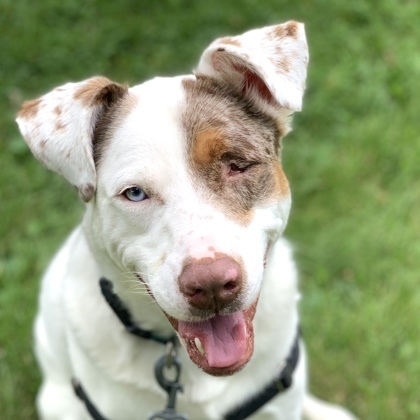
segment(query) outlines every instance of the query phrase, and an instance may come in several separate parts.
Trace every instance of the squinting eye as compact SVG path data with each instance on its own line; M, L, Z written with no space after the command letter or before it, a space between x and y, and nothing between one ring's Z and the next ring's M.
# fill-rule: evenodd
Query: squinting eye
M148 198L146 194L141 188L137 187L133 187L126 189L123 193L123 195L129 200L135 202L139 202L144 200Z
M229 175L234 175L238 174L243 173L249 169L252 165L252 164L243 165L240 166L232 162L229 166Z
M245 167L241 167L234 163L231 163L230 166L230 171L233 172L240 173L244 172L247 168L245 165Z

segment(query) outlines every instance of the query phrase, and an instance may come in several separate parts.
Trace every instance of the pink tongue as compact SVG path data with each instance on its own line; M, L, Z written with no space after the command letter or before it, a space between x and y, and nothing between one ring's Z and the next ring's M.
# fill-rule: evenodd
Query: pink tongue
M199 338L204 348L207 361L209 366L221 368L230 366L239 361L246 351L247 338L245 321L242 311L224 316L217 316L206 321L200 322L187 322L179 321L178 327L178 331L181 337L194 341L195 338Z

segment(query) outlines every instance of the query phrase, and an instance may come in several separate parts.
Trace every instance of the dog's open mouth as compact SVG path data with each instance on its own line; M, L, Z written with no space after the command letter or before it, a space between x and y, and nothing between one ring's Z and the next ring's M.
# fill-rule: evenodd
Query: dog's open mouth
M205 321L199 322L187 322L177 320L167 315L169 320L178 333L188 353L191 360L206 373L217 376L230 375L244 367L252 355L254 344L253 327L252 323L255 313L257 301L251 307L246 310L226 315L218 315Z

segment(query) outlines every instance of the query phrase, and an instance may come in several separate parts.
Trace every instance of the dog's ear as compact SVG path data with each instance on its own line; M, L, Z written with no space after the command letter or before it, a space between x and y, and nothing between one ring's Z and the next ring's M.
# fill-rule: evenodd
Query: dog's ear
M52 91L38 99L24 103L18 115L17 122L22 134L34 155L50 169L62 175L72 184L76 186L83 201L88 202L93 198L96 186L96 174L92 148L92 142L95 126L103 113L127 92L126 88L102 77L95 77L79 83L69 83Z
M249 31L240 36L220 38L215 41L204 51L196 71L196 76L209 76L227 83L237 91L244 94L245 98L255 102L260 106L274 114L279 112L279 107L291 111L297 111L301 110L306 77L306 71L308 60L308 51L304 29L304 25L297 22L291 21L284 24Z

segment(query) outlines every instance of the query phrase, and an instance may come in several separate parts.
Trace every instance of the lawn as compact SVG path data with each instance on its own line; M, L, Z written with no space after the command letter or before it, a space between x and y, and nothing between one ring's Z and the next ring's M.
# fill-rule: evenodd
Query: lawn
M420 323L417 317L420 310L420 154L419 84L420 76L420 3L416 0L295 1L273 0L214 0L207 2L188 0L143 1L139 0L101 1L59 0L0 0L0 263L0 418L8 420L36 418L33 401L40 378L32 353L31 325L35 313L39 280L52 254L81 216L83 208L71 186L39 165L28 151L15 126L14 117L22 101L34 97L68 81L78 81L99 73L115 80L134 84L153 76L189 73L207 44L220 35L237 34L251 28L293 19L305 22L311 57L304 111L294 119L294 132L285 140L283 162L292 187L294 203L286 235L293 241L300 270L302 326L310 355L311 388L318 396L347 405L362 419L395 420L420 419Z

